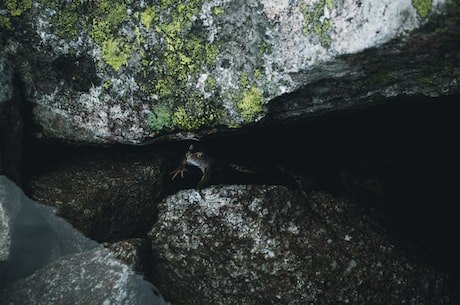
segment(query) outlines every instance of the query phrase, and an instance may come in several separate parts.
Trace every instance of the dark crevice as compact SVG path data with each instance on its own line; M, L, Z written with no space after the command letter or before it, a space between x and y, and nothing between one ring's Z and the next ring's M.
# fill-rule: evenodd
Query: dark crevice
M349 197L370 211L387 230L391 241L417 259L451 275L457 279L460 273L460 251L456 244L456 235L460 228L458 220L458 158L460 150L458 146L459 128L457 96L444 98L400 98L392 100L386 105L359 111L333 115L304 122L288 123L254 128L249 131L221 136L209 136L198 143L222 168L211 179L210 184L244 183L249 184L281 184L293 189L297 188L292 174L298 174L312 182L307 190L323 190L338 196ZM103 147L72 147L59 143L46 143L35 140L28 144L25 152L26 164L24 176L29 177L56 167L62 162L78 155L78 150L85 151L88 156L95 150L111 156L128 151L134 156L155 152L165 160L165 185L163 197L182 189L195 187L202 175L198 169L190 168L185 177L171 181L168 172L175 169L191 142L160 143L144 146L129 146L123 145ZM246 173L235 171L227 164L240 164L256 173Z

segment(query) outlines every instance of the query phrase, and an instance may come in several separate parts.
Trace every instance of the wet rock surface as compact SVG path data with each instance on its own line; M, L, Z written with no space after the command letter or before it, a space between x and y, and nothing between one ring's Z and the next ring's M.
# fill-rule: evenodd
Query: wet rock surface
M351 203L320 192L301 193L277 186L228 185L224 186L215 186L198 191L193 189L181 191L165 199L159 206L159 219L149 234L155 259L154 273L160 289L174 304L311 304L449 304L453 296L448 286L448 279L432 269L406 257L403 252L389 242L383 229L368 216L362 209Z

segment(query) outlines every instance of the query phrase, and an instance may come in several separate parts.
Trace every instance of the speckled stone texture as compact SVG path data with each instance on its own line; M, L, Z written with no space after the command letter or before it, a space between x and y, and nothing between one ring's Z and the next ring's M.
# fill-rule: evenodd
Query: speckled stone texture
M129 150L115 150L109 155L105 154L103 150L93 150L86 148L71 147L68 152L51 151L54 164L51 168L33 175L29 181L29 193L36 200L57 208L59 214L84 234L100 242L112 242L144 235L146 231L153 223L155 216L156 206L161 196L164 180L168 179L163 160L153 150L140 157Z
M425 266L421 266L406 258L402 252L390 244L380 226L372 221L361 209L349 202L318 192L302 195L280 186L255 186L232 185L228 186L214 186L200 191L184 190L167 198L160 204L159 220L149 234L152 240L156 266L155 270L162 293L169 297L173 304L394 304L445 304L449 302L450 296L446 277Z
M10 7L0 7L1 17L11 19L11 29L0 32L0 61L11 66L23 84L25 97L33 106L33 119L40 128L33 131L37 136L95 143L129 142L138 143L166 135L173 138L201 137L216 132L216 128L244 128L247 124L288 119L297 120L334 112L372 106L394 96L444 96L459 93L458 3L446 0L422 1L298 0L236 1L232 0L140 1L103 0L94 2L72 0L60 5L52 1L30 1L14 13ZM0 91L0 98L12 90L6 82L6 87Z
M106 305L110 304L129 305L164 305L165 303L151 284L143 280L142 276L136 273L126 264L116 259L112 253L95 242L85 237L62 218L56 216L53 209L36 203L30 199L8 178L0 175L0 230L5 228L12 234L7 234L7 243L0 243L0 304L17 305L29 304L34 305L65 305L69 304L82 305ZM6 214L2 213L6 209Z
M2 304L17 305L28 304L43 305L48 304L65 305L69 304L82 305L101 305L109 304L132 305L164 305L163 300L155 295L155 288L136 274L126 265L115 259L109 251L101 247L60 258L26 278L19 280L0 292Z

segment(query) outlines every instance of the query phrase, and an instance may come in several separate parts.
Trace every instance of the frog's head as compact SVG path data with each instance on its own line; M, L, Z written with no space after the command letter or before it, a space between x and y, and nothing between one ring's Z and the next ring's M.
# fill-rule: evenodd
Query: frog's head
M192 145L191 144L185 156L185 160L188 165L195 166L199 168L203 173L210 167L211 163L211 161L209 157L206 153L201 150L197 149Z

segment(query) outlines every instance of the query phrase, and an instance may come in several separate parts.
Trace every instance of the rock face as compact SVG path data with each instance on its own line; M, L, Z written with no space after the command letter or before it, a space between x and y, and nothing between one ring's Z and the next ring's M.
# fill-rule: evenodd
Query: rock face
M105 241L112 242L130 238L143 236L148 228L153 224L156 211L156 206L162 193L163 180L167 179L164 168L164 163L154 151L139 156L123 149L112 151L112 155L102 152L89 152L84 149L75 148L70 154L62 153L68 156L59 162L56 155L56 167L42 171L32 177L29 184L30 194L35 200L46 203L57 208L59 214L87 236L100 242Z
M140 304L144 305L165 304L163 300L156 296L153 287L140 276L133 273L130 268L114 258L110 251L101 248L97 248L73 255L60 258L28 277L16 282L3 291L0 291L0 295L5 304L49 304L50 300L55 304L95 304Z
M55 215L50 208L37 204L25 196L19 188L5 176L0 176L0 211L8 211L0 216L0 228L9 228L8 232L13 232L6 237L8 243L0 242L0 299L3 304L17 305L24 304L88 304L165 304L162 298L156 295L155 288L146 282L126 265L115 259L111 252L94 242L86 238L68 223ZM19 212L11 212L11 206L19 208Z
M10 189L7 183L8 179L4 176L0 176L0 244L0 264L6 260L8 260L11 252L11 243L13 230L13 226L14 220L19 212L20 206L20 192L16 189Z
M185 190L167 198L160 206L159 220L150 233L156 258L155 274L161 279L160 290L169 297L173 304L384 304L447 304L451 296L448 291L446 278L430 269L412 262L386 240L384 232L363 211L349 203L321 193L310 193L307 198L285 188L276 186L234 186L216 186L201 190Z
M146 240L138 238L132 238L134 239L125 240L117 242L110 244L105 244L103 245L113 253L114 257L124 262L134 270L137 272L146 274L147 268L147 262L151 259L147 256L150 252L148 248L149 246Z
M13 68L10 62L0 56L0 175L6 175L12 179L17 183L20 183L20 169L22 153L22 141L23 119L21 115L21 102L20 94L14 89L13 82Z
M47 137L86 142L138 142L167 133L179 137L194 137L213 132L214 127L234 128L262 120L297 119L373 105L388 97L412 95L438 96L459 93L458 3L446 0L394 1L323 0L299 1L164 0L157 2L132 2L119 0L87 1L69 1L59 6L54 1L38 0L25 2L9 1L0 10L1 46L0 61L12 66L24 84L25 97L33 104L33 117L41 130L39 134Z

